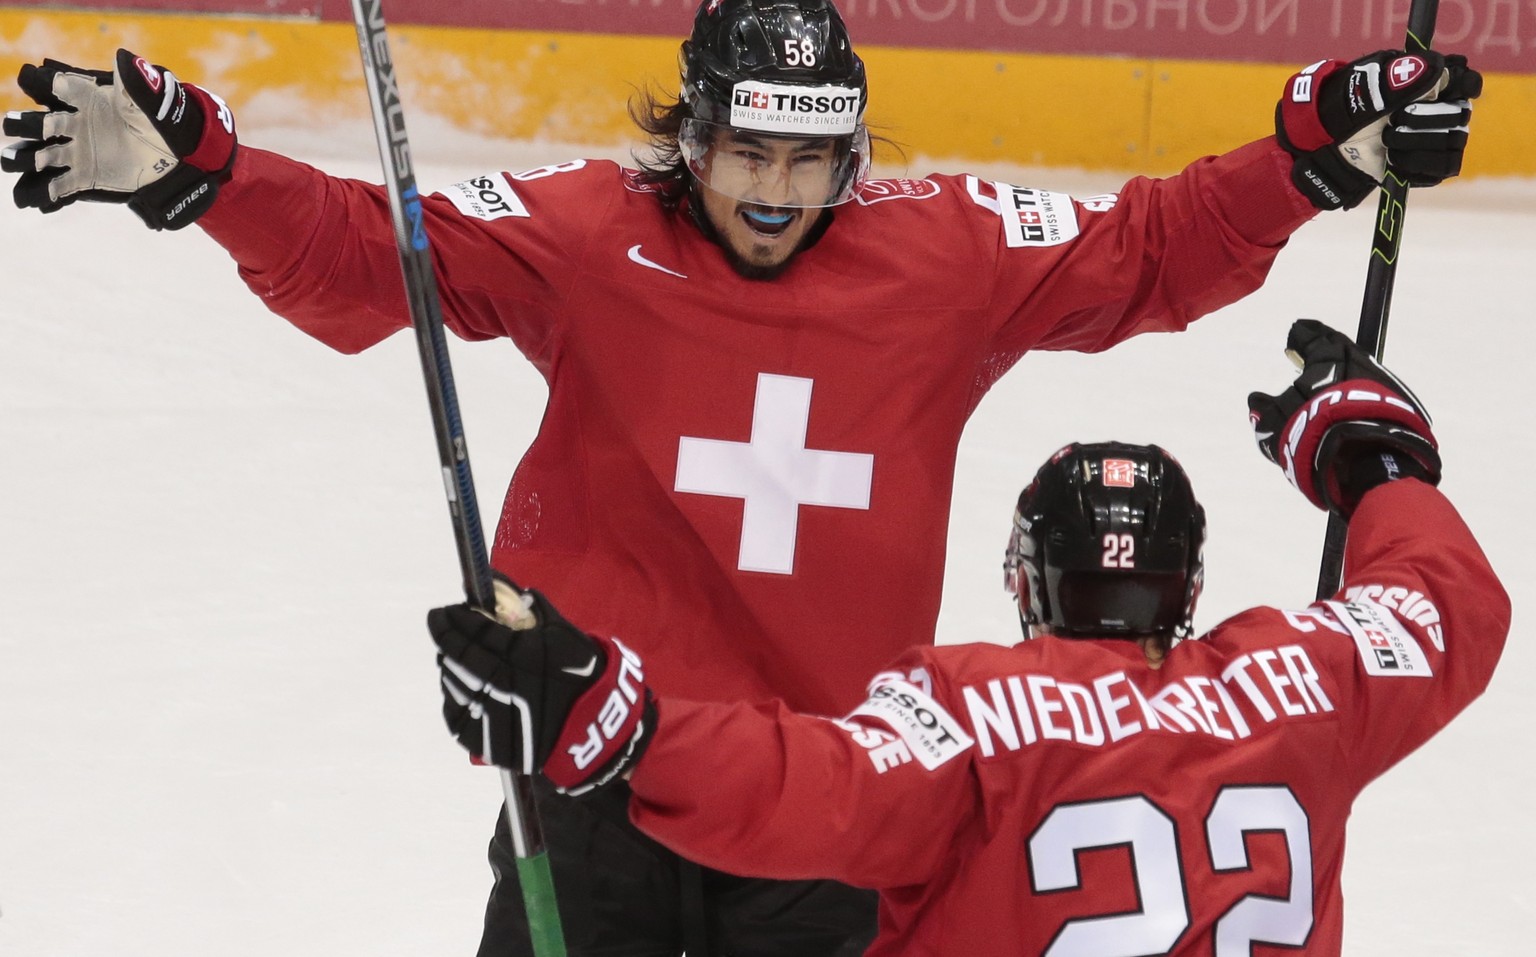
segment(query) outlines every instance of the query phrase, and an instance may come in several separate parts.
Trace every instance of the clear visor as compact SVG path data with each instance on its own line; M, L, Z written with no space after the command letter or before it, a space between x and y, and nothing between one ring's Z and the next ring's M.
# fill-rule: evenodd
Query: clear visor
M1012 527L1003 565L1004 579L1004 589L1008 594L1019 595L1019 571L1021 567L1021 545L1024 532L1021 515L1015 511Z
M739 201L780 208L818 208L849 202L868 177L870 148L867 130L861 125L853 134L811 138L749 131L694 118L684 119L679 134L680 151L694 177L707 188Z

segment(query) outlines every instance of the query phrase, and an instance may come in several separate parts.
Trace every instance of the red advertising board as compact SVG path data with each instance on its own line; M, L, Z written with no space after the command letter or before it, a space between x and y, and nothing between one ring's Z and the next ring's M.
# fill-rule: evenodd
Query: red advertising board
M1409 0L843 0L838 4L857 43L907 47L1157 58L1232 60L1300 64L1328 56L1350 57L1374 49L1402 45ZM696 0L382 0L385 17L392 23L516 29L680 36L688 32ZM1440 0L1436 48L1467 53L1483 71L1536 73L1536 0ZM70 0L42 6L64 9L188 11L311 17L326 20L350 20L350 0Z

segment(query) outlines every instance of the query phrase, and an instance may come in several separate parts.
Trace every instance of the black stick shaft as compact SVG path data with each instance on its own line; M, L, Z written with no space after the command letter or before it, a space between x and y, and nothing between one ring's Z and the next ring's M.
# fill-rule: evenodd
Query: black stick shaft
M415 332L466 595L474 606L494 613L496 606L491 572L449 357L437 283L408 141L398 83L388 45L381 0L352 0L354 18L382 162L411 321ZM564 957L566 952L542 832L526 776L502 770L502 788L536 957Z
M1356 343L1379 360L1383 358L1390 310L1404 223L1408 186L1389 166L1380 191L1376 222ZM1330 512L1320 567L1317 594L1317 600L1329 599L1341 585L1348 523ZM1409 11L1405 48L1409 52L1422 52L1429 49L1433 39L1439 4L1438 0L1414 0Z

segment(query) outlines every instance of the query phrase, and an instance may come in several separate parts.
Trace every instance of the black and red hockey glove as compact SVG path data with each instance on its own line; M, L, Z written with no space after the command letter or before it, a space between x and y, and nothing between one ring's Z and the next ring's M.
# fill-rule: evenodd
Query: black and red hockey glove
M1276 108L1276 124L1278 141L1293 155L1292 181L1318 209L1352 208L1370 195L1384 179L1388 166L1411 187L1431 186L1459 174L1467 140L1472 100L1481 94L1482 78L1462 56L1385 50L1348 62L1327 59L1293 74Z
M179 229L193 222L212 205L221 184L229 179L238 146L233 117L222 99L197 87L179 82L171 72L119 48L114 72L85 70L52 60L22 66L17 82L23 91L46 110L7 113L3 126L4 135L23 138L0 153L0 170L21 174L12 194L18 207L53 212L77 201L125 203L153 229Z
M429 611L428 628L437 645L444 718L451 733L477 760L528 774L541 771L561 792L581 795L619 779L638 759L655 727L655 705L645 684L641 658L615 638L601 639L574 628L537 590L521 593L498 575L496 620L465 603Z
M1247 399L1259 448L1313 504L1348 518L1368 490L1389 481L1412 476L1437 485L1441 476L1441 462L1428 415L1410 389L1343 334L1315 320L1296 320L1289 333L1287 352L1302 370L1290 388L1275 396L1254 392Z

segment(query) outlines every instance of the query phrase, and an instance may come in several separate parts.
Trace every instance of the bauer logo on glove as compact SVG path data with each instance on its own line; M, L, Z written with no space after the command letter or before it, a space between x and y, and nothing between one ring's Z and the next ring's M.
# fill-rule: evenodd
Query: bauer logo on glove
M0 170L21 174L12 194L17 205L50 213L78 201L125 203L153 229L179 229L193 222L211 207L220 186L232 172L238 145L233 116L223 100L193 85L181 83L171 72L120 48L113 72L80 69L55 60L22 66L17 83L44 110L7 113L3 133L22 139L4 149Z
M566 621L540 592L519 593L507 579L498 576L495 581L496 617L465 604L436 609L428 614L428 627L437 646L444 719L451 733L476 759L527 774L541 772L562 792L580 795L622 778L642 752L655 726L655 705L645 685L641 657L615 638L603 639L584 633Z

